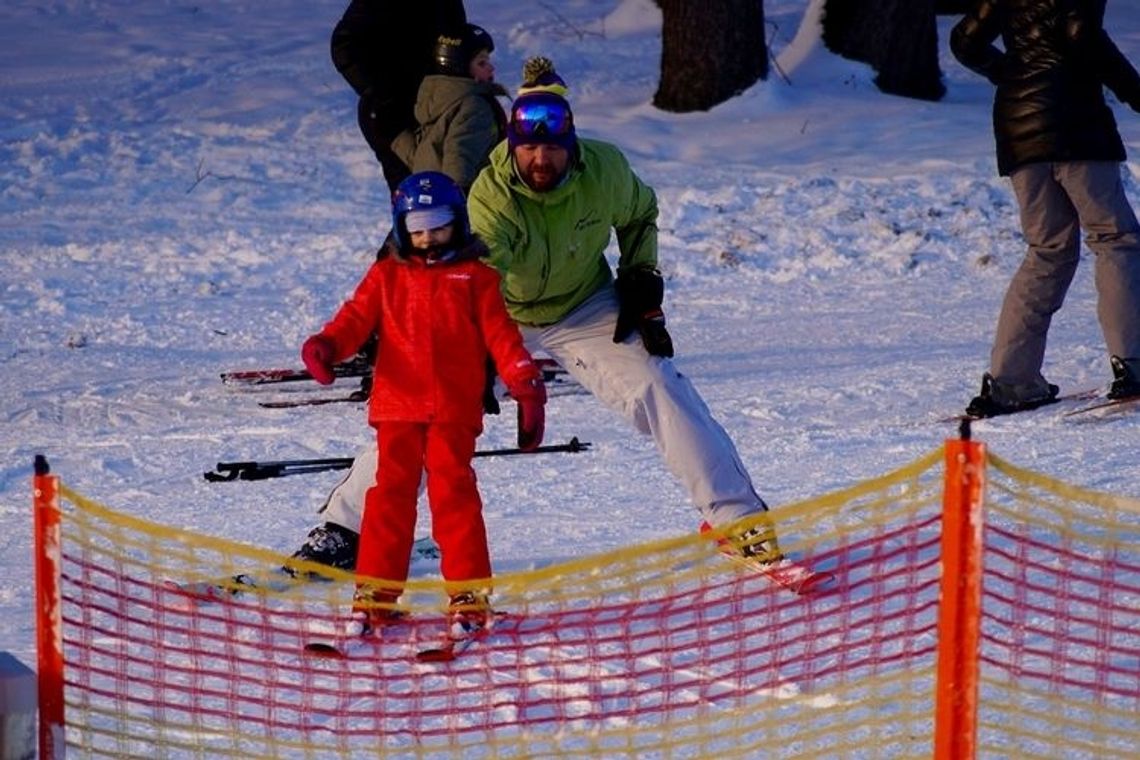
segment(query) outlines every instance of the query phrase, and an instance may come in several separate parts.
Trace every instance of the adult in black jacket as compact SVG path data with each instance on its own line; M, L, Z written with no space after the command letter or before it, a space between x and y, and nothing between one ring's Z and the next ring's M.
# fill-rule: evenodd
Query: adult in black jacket
M990 417L1054 401L1058 388L1046 382L1041 372L1051 316L1060 308L1079 263L1080 229L1086 230L1085 242L1096 255L1095 272L1099 318L1114 376L1109 397L1140 395L1140 225L1124 193L1120 172L1125 153L1113 114L1104 97L1105 86L1132 109L1140 112L1140 76L1102 28L1106 0L978 0L951 32L951 50L962 63L997 85L992 115L999 173L1010 178L1018 203L1028 251L1005 296L994 339L989 372L984 374L981 393L966 407L969 414ZM993 44L1000 35L1004 51Z
M430 67L432 51L438 37L445 32L464 29L467 22L462 0L352 0L331 35L331 56L335 66L359 97L358 120L361 131L380 163L391 192L412 172L391 150L390 143L402 130L415 127L414 107L419 86Z

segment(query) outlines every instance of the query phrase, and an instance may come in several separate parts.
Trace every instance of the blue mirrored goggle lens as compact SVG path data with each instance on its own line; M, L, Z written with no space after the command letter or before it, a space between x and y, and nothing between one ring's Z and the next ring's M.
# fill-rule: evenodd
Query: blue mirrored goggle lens
M566 107L557 104L539 103L537 104L524 104L515 108L512 113L512 125L517 134L526 137L547 136L545 135L558 136L568 134L573 126L571 113Z

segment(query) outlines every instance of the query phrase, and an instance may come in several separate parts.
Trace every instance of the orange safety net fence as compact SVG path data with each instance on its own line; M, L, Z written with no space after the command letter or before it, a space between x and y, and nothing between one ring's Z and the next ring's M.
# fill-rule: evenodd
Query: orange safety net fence
M287 558L257 548L143 521L106 508L62 486L61 597L67 753L93 757L615 757L929 757L932 750L938 614L942 450L902 468L851 488L779 509L774 513L784 552L835 575L834 584L817 594L801 597L726 559L707 536L686 535L496 578L493 602L505 614L490 634L449 663L418 662L416 651L440 643L443 631L444 584L434 575L413 577L402 601L410 617L374 642L352 646L346 659L321 659L302 653L305 643L334 637L347 620L353 577L312 564L296 568L325 574L324 582L290 583L272 571ZM1029 718L1065 711L1071 698L1079 707L1085 693L1067 682L1031 686L1038 698L1006 696L1036 656L1031 637L1017 672L986 660L982 675L982 746L1018 747L1023 740L1008 714L991 720L992 700ZM1135 680L1106 676L1089 687L1120 685L1120 695L1098 698L1121 718L1136 710ZM1136 584L1135 566L1114 564L1126 547L1118 547L1089 579ZM169 585L169 581L219 583L222 593L201 599ZM1110 723L1111 737L1089 728L1085 743L1124 741L1130 729L1122 719ZM1122 671L1137 667L1129 645L1108 657ZM258 592L224 581L241 572L261 581ZM986 650L1008 638L987 618ZM1029 595L1010 592L1026 611L1001 613L1035 618ZM1104 548L1119 537L1103 518Z
M1140 501L1084 490L1014 466L990 453L987 496L981 632L978 755L1053 758L1135 758L1140 747Z

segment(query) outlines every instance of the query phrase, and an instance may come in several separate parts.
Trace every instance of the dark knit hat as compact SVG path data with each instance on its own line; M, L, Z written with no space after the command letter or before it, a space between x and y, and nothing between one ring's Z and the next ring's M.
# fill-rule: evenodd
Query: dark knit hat
M512 150L519 145L550 144L560 146L571 152L576 151L576 135L571 107L565 97L569 88L555 70L549 59L542 57L535 57L527 60L524 66L524 81L512 106L507 133L508 144Z

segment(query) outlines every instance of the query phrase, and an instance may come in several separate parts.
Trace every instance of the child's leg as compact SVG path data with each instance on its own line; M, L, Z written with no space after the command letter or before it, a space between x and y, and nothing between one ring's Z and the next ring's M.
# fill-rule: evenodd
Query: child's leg
M427 489L432 518L432 533L441 550L441 571L446 581L488 581L479 584L479 590L485 592L492 574L481 500L477 486L475 473L471 465L478 429L464 425L452 424L433 424L428 427L426 453ZM452 593L463 590L476 590L470 583L448 583Z
M398 596L407 575L416 522L416 503L418 487L423 470L426 439L426 426L413 423L385 422L377 427L377 444L378 454L376 482L366 493L357 569L358 574L391 582L382 586L394 591L393 599Z

